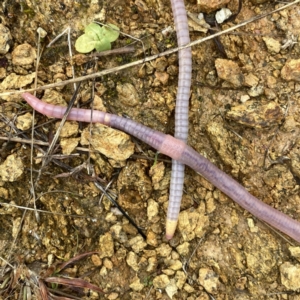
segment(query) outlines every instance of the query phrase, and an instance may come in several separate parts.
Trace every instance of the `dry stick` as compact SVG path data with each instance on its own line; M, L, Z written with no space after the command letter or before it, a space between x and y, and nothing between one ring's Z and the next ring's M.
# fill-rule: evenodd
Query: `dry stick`
M114 49L105 51L92 53L89 57L101 57L105 56L114 55L124 54L133 53L135 51L135 47L131 46L124 46L126 47L118 48Z
M140 64L154 60L161 57L175 53L182 49L188 48L202 43L224 34L229 33L250 23L261 19L267 16L277 12L281 11L290 7L300 2L300 0L297 0L293 2L283 6L268 13L258 16L252 18L225 30L218 32L214 34L198 40L192 42L184 46L178 47L137 61L121 66L102 71L84 76L78 77L77 78L46 85L36 88L26 89L27 92L32 92L36 90L45 90L51 88L59 87L64 86L71 83L78 82L91 79L109 74L123 70ZM15 94L22 94L25 90L20 91L15 91L0 93L0 97Z
M95 217L84 215L70 214L55 212L53 212L45 210L32 208L29 207L16 205L8 203L0 203L0 206L7 207L12 207L20 209L26 211L34 211L35 213L36 209L38 212L47 214L64 216L76 218L95 219L102 219L102 217ZM62 191L65 193L66 193L66 191Z
M245 209L260 219L286 234L300 243L300 223L290 217L266 204L252 195L241 185L228 175L219 169L212 163L183 142L171 136L149 128L132 120L100 111L93 111L92 123L100 123L122 130L134 136L164 154L189 166L201 175ZM21 95L34 109L41 113L51 117L62 118L66 110L65 107L48 104L41 101L29 93L25 93ZM72 108L67 119L85 122L90 122L91 111L87 109Z
M38 213L36 207L36 202L35 185L33 177L33 152L34 146L32 141L31 145L30 154L30 181L31 189L30 189L33 200L33 204L35 211L35 216L38 223L40 222L39 214ZM38 38L37 57L35 75L36 73L34 85L36 89L37 83L37 77L39 65L40 60L42 51L41 50L40 37L41 39L40 32L39 30L38 33ZM33 142L34 132L35 127L34 129L35 112L33 112L32 119L32 128L31 132L32 140ZM26 212L25 210L23 216L25 217ZM21 229L21 224L20 227Z
M25 144L31 144L32 140L24 138L0 136L0 140L4 140L4 141L20 143ZM88 153L101 153L98 151L83 147L76 147L75 150ZM153 161L156 159L145 155L140 155L134 154L130 157L134 158L143 159ZM36 145L45 146L49 146L50 144L49 142L45 142L40 140L33 140L33 144ZM75 154L63 156L62 154L58 155L51 155L52 158L59 157L57 158L62 157L66 158L68 157L78 155L74 153ZM163 161L161 162L171 163L171 161L167 159L157 158L157 161ZM45 155L43 156L39 156L39 158L41 158L45 157Z
M129 223L135 227L140 235L146 240L146 236L143 232L131 218L123 208L115 201L114 197L112 197L106 192L105 188L104 188L96 181L95 180L94 184L102 193L106 195L106 196L114 205L114 206L118 208L122 214L129 222Z

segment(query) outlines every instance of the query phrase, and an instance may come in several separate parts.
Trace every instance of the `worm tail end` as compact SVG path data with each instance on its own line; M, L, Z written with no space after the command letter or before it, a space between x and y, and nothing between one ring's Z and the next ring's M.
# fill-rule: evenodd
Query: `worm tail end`
M166 239L169 240L173 238L177 225L178 220L173 220L167 219L166 224Z

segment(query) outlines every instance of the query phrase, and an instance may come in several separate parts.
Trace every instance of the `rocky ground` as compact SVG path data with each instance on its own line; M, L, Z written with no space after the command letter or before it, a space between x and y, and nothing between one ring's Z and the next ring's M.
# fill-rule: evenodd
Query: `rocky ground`
M61 82L72 78L72 65L76 77L114 68L177 47L170 4L168 0L54 1L5 1L0 9L0 99L1 103L0 214L0 298L12 300L27 294L27 299L46 299L45 293L84 299L185 299L193 300L224 299L300 299L300 249L297 243L264 224L238 206L192 170L186 169L185 188L178 229L174 238L167 242L164 234L171 161L147 146L121 132L103 126L66 122L48 164L41 163L59 125L59 121L37 114L15 93L8 96L4 92ZM193 47L193 78L190 108L190 128L188 144L237 180L258 198L299 221L300 147L299 133L300 49L298 36L300 28L300 5L296 5L246 25L220 38L227 57L211 40ZM177 84L177 52L149 62L82 82L79 93L80 106L91 107L90 99L94 96L93 107L128 117L160 131L173 134L173 117ZM94 58L74 51L75 41L92 20L117 25L123 33L113 45L113 49L132 45L135 52ZM197 1L185 1L190 17L191 40L196 40L209 35L206 25L194 18L202 11L209 13L221 6L237 11L238 1ZM278 2L253 0L243 2L243 8L234 21L222 24L216 30L226 29L243 21L271 11L284 5ZM48 103L67 105L74 92L73 83L40 91L36 94ZM145 233L145 240L99 189L99 185L106 189ZM74 56L70 59L66 35L47 48L48 43L69 26L71 30L71 40ZM64 277L74 279L65 285L50 284L52 276L61 284ZM35 123L33 152L31 150L32 122ZM92 290L88 282L105 291ZM70 263L60 271L59 263ZM40 212L23 209L37 207ZM38 50L42 54L38 63ZM33 185L36 199L32 196Z

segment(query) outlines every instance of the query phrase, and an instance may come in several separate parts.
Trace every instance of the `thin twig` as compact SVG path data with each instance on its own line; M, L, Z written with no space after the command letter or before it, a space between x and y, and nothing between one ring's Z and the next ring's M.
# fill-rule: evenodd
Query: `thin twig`
M95 217L86 215L70 214L55 212L48 211L40 209L36 209L24 206L21 206L9 203L0 203L0 206L7 207L13 207L21 209L24 211L36 211L47 214L56 215L66 216L76 218L80 218L91 219L95 220L98 219L102 219L102 217ZM68 193L66 192L64 191L64 193Z
M111 202L112 203L120 210L122 214L129 222L129 223L135 227L140 235L145 239L146 239L146 236L143 232L131 218L123 209L115 200L114 198L110 196L104 188L96 181L95 180L94 185L99 189L100 189Z
M112 55L124 54L131 53L135 51L135 48L132 46L127 46L123 47L110 50L99 52L97 52L90 54L90 57L100 57Z
M35 216L38 224L39 222L40 224L40 219L36 209L36 197L34 184L33 173L33 147L34 149L33 143L31 143L30 158L30 178L31 192L33 200L33 203L35 211ZM40 35L40 31L38 31L38 38L37 57L35 73L35 79L34 83L35 89L37 86L38 79L37 77L40 60L42 53L40 46L41 45L40 42L41 37ZM32 139L33 141L34 133L34 126L35 114L35 110L33 111L32 120L32 125L31 129L32 131L31 133ZM24 211L24 215L26 212L27 211Z

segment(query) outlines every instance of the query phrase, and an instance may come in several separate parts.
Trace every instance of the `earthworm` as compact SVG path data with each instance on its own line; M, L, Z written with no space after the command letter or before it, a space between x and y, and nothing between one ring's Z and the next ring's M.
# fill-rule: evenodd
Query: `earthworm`
M177 91L175 111L175 130L174 137L186 143L188 136L188 130L189 102L192 71L192 57L191 48L185 48L187 49L180 50L178 55L179 63L178 88ZM183 192L184 174L185 165L173 159L172 162L172 167L169 194L169 201L167 214L166 231L166 237L170 239L173 237L177 224ZM177 43L179 47L190 43L189 30L186 9L185 10L184 0L171 0L172 9L177 38Z
M72 108L67 119L77 121L99 123L122 130L146 143L160 152L184 164L189 166L209 181L216 187L253 215L286 234L298 242L300 242L300 223L290 217L266 204L252 195L241 185L228 175L219 169L208 160L202 156L184 142L176 138L145 126L130 119L99 111L93 111L93 115L89 109L84 109ZM66 110L66 107L53 105L45 103L28 93L23 93L22 96L36 111L48 116L58 118L62 118Z

